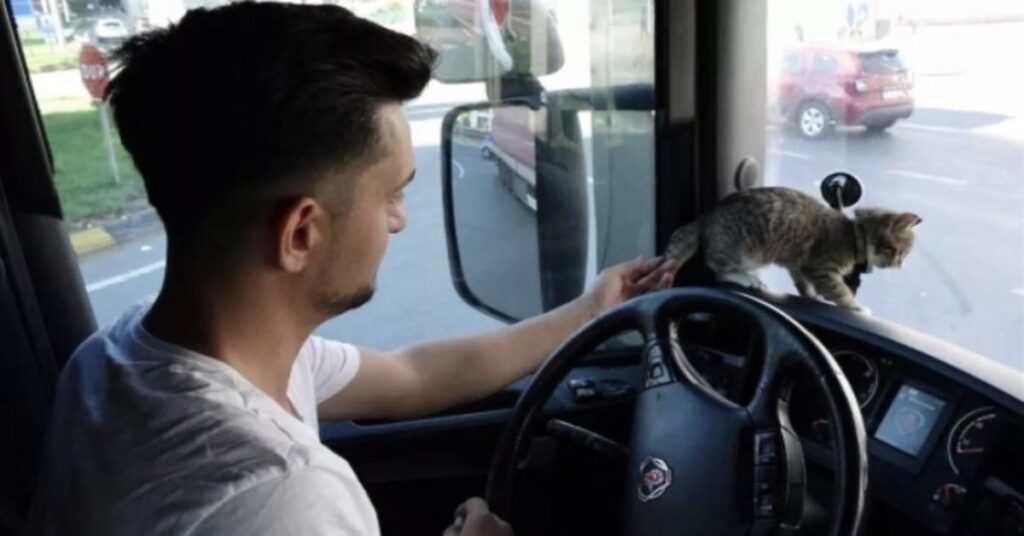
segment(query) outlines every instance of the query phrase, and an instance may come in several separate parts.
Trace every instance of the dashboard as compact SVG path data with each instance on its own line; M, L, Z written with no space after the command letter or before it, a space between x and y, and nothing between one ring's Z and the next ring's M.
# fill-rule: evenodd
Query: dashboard
M932 354L924 355L904 343L908 337L870 339L881 323L870 319L860 326L828 322L816 315L800 319L829 349L847 377L861 409L868 437L870 497L880 506L869 513L876 523L896 520L937 534L1024 534L1024 417L1021 412L1021 395L1024 390L1024 375L1010 370L1010 387L1020 381L1016 397L976 382L977 378L947 367ZM705 327L697 342L683 345L684 353L720 394L741 402L750 386L745 385L751 358L743 351L753 343L713 337ZM820 394L809 387L816 383L795 378L788 406L791 424L801 440L809 471L817 468L826 478L834 465L832 453L833 431ZM961 349L949 347L939 353L963 353ZM987 362L985 358L971 355L959 357ZM689 333L702 332L690 324ZM868 529L866 533L884 533Z

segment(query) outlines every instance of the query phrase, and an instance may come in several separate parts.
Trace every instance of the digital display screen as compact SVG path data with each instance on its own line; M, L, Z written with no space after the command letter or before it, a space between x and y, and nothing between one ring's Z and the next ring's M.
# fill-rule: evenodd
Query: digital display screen
M932 395L908 385L903 384L897 393L875 434L875 438L911 456L917 456L937 421L946 402Z

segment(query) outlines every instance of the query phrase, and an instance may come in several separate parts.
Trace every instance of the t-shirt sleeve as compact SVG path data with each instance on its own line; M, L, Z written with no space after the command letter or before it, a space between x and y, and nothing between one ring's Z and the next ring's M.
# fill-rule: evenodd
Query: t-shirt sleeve
M347 487L341 478L324 469L307 467L273 477L240 492L221 504L202 521L193 534L197 536L209 536L225 534L243 534L257 536L275 536L284 534L300 536L364 536L377 534L375 513L364 496Z
M350 383L358 371L360 363L360 351L353 345L312 335L302 351L308 352L307 356L311 372L317 405L339 392Z

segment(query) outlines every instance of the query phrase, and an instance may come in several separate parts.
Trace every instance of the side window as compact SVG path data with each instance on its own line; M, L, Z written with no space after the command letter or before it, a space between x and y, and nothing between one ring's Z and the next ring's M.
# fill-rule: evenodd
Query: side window
M836 70L839 64L838 60L835 56L829 55L816 55L813 61L812 70L817 73L830 73Z
M99 324L109 324L131 305L155 297L164 273L166 239L153 209L147 204L143 182L119 140L108 109L96 98L111 68L105 58L132 34L174 23L184 15L183 4L169 0L125 3L124 10L109 8L108 3L15 1L19 36L55 163L55 181L86 285ZM432 81L420 97L406 106L417 160L417 178L406 190L407 228L392 238L378 274L377 293L369 304L323 325L318 334L387 350L436 337L457 335L497 326L499 322L466 305L453 288L444 231L439 159L442 117L455 105L488 101L487 81L454 84ZM588 222L588 272L591 276L604 266L639 253L653 253L653 118L651 112L606 111L582 112L579 117L586 158ZM538 79L546 91L653 82L653 9L647 0L539 1L551 11L566 56L563 67ZM365 0L351 3L356 13L400 32L415 33L414 1ZM442 20L458 19L461 2L422 2ZM493 115L483 113L465 118L465 130L479 132L495 128ZM463 162L467 179L473 179L471 166ZM226 3L215 0L202 5L212 7Z
M166 238L155 212L147 202L141 177L121 144L109 110L98 98L112 67L107 60L114 49L137 31L170 25L185 15L181 4L166 0L152 0L145 9L113 10L103 4L67 3L68 10L55 17L40 10L57 2L32 3L18 19L19 35L54 160L56 185L79 264L99 325L109 324L131 305L155 297L164 274ZM464 304L453 291L449 276L442 223L437 157L441 116L454 103L485 99L482 83L471 87L431 84L418 100L407 105L418 162L418 178L407 190L408 226L402 234L394 237L379 273L378 292L369 306L321 326L320 335L387 349L435 336L485 328L498 324ZM412 31L412 5L390 1L362 1L359 14L399 31ZM208 8L228 2L206 2Z
M924 221L915 228L915 241L901 268L864 274L857 298L878 317L927 333L1019 369L1024 351L1024 262L1024 83L1019 70L1007 69L1006 50L1024 49L1024 28L1019 3L950 3L939 21L925 4L887 0L866 3L864 17L848 21L844 10L827 7L844 4L814 3L819 9L797 9L787 0L768 1L768 102L775 105L783 95L778 74L787 70L786 53L795 46L812 49L820 43L829 43L815 52L814 71L834 69L836 56L842 59L841 71L855 76L823 76L815 84L832 86L828 106L815 100L799 101L789 115L777 114L767 123L766 185L792 187L820 199L819 182L837 169L852 172L864 184L865 195L856 208L877 207L919 215ZM775 290L794 292L786 273L771 271L765 281Z

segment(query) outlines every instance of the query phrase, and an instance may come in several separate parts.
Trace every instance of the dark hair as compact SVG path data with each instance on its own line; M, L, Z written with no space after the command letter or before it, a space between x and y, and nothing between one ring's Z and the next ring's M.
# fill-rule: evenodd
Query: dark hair
M416 98L428 82L436 53L413 38L382 27L335 6L243 2L214 9L190 10L177 25L131 37L114 56L122 67L106 89L122 141L143 178L149 199L164 222L169 238L187 241L204 225L227 217L240 200L297 185L308 186L324 171L350 169L382 158L379 107Z

